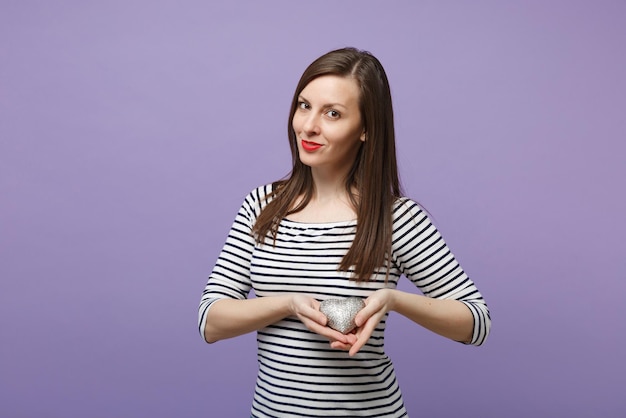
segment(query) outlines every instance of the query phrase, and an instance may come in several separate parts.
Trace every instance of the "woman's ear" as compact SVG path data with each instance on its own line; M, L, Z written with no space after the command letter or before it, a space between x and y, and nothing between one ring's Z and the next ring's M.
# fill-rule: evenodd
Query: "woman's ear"
M366 134L365 130L364 130L361 135L360 138L361 141L364 142L366 141Z

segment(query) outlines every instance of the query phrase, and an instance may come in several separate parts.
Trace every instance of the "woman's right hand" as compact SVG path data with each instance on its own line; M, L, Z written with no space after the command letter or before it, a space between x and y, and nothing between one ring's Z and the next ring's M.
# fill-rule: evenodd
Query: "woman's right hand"
M349 337L326 326L327 318L320 310L320 302L313 298L302 294L285 294L280 296L252 298L243 300L225 298L214 302L206 317L204 333L205 340L210 343L255 331L275 323L289 316L295 316L311 331L328 338L331 342L336 341L343 343L350 344Z
M302 294L293 294L291 300L290 305L290 309L293 315L297 317L309 330L327 338L332 342L336 340L345 344L350 344L351 341L349 337L341 333L326 326L327 320L326 316L320 311L320 302L313 298Z

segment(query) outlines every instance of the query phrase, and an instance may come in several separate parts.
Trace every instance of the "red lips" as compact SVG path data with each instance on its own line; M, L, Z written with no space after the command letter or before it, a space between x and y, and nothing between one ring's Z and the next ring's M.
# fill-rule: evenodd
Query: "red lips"
M323 145L314 142L303 140L301 140L302 147L305 151L310 152L312 152L320 148Z

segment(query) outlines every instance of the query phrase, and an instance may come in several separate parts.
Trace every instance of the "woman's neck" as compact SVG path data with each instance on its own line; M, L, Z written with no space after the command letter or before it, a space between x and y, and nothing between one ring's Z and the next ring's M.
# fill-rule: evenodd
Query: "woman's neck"
M346 190L344 178L339 176L322 176L313 171L313 193L310 200L305 208L298 212L289 215L288 219L300 222L317 223L338 222L352 220L356 219L356 211L352 204L348 191Z
M342 198L348 198L345 184L348 171L346 170L339 171L335 170L330 171L319 168L312 168L311 173L314 186L314 197L320 200L332 199L337 197Z

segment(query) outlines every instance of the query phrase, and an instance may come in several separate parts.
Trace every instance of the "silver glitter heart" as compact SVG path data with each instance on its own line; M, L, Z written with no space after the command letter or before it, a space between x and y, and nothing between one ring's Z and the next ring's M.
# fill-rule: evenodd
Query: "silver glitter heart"
M327 318L327 326L344 334L348 333L356 327L354 319L357 314L365 305L362 299L355 297L350 297L343 299L330 299L322 301L320 306L320 310Z

